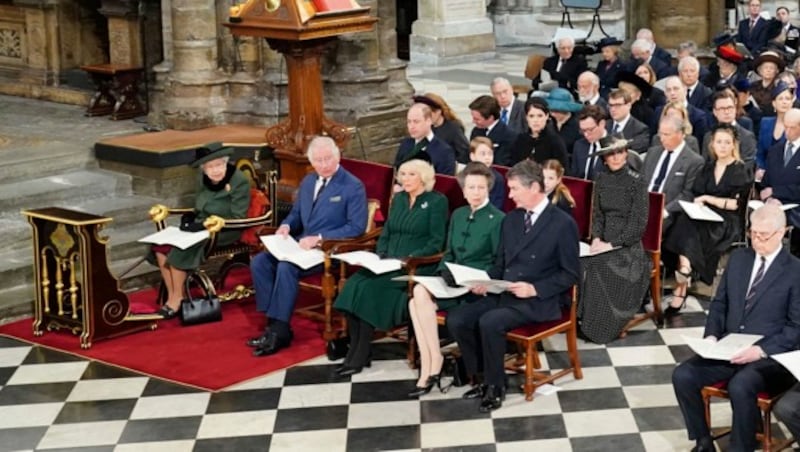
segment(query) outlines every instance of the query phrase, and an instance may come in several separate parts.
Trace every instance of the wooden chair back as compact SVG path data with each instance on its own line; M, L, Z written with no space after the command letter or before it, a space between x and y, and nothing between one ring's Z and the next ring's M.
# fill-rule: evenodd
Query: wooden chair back
M564 184L570 191L570 193L575 201L575 206L573 209L573 215L578 227L579 237L582 239L590 239L593 204L593 182L591 181L579 178L565 176L561 179Z
M507 213L516 208L516 204L507 196L506 196L502 210ZM507 174L510 169L509 167L498 165L491 166L496 170L502 175L504 179L504 184L507 180Z

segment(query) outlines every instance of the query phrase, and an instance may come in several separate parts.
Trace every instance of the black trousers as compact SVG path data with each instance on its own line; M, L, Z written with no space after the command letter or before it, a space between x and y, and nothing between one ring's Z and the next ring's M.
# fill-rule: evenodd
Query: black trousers
M705 420L704 409L701 393L702 387L728 379L727 390L729 394L733 417L730 446L729 451L745 451L750 452L756 449L757 444L756 437L757 421L760 415L757 403L757 393L768 391L774 393L788 389L794 381L793 375L780 364L769 358L763 359L744 365L735 365L725 361L704 359L698 356L694 356L675 368L672 377L674 390L687 427L689 439L698 439L710 436L710 430Z
M800 384L797 384L780 399L773 411L777 418L784 423L791 433L796 439L800 438Z
M348 333L350 337L350 347L344 361L344 365L350 367L364 367L368 362L370 355L372 338L374 331L374 327L370 324L353 314L347 313L346 315L348 323Z
M447 326L451 334L459 344L467 373L474 376L478 373L482 363L484 374L484 380L486 384L501 387L505 385L504 357L506 349L506 341L505 336L508 331L536 320L532 319L516 306L508 303L500 303L500 298L496 296L488 296L458 308L448 313Z

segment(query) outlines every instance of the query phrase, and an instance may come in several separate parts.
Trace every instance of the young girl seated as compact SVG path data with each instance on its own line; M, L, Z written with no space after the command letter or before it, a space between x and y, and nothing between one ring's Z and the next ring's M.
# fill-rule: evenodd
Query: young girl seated
M505 179L496 169L492 167L494 156L492 141L487 137L476 137L471 140L469 157L471 162L480 162L490 168L494 175L494 183L490 192L489 197L491 204L502 211L504 211L503 207L505 203L506 195L506 183Z
M554 159L549 159L542 163L545 191L552 204L556 205L567 213L572 217L572 211L576 203L569 190L564 184L562 180L564 173L564 168L558 160Z

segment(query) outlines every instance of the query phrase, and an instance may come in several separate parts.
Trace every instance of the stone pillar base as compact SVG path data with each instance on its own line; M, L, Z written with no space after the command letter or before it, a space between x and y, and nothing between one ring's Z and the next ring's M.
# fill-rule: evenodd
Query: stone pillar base
M410 57L412 62L426 64L441 65L480 60L495 57L495 39L492 21L487 18L483 17L475 19L436 22L427 18L421 18L413 24L410 40Z

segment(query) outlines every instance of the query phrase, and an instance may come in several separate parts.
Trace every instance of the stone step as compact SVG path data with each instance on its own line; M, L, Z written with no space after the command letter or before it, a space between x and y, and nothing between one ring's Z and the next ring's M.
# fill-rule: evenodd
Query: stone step
M22 141L19 145L24 147L24 153L18 150L4 153L4 162L0 169L0 180L5 184L13 182L40 178L46 176L96 166L96 162L93 158L91 148L77 146L73 143L42 141L37 141L31 138L22 138L14 136L5 136L13 142Z
M78 170L62 174L27 180L0 184L0 212L8 213L20 210L80 203L99 198L111 196L129 195L131 191L130 178L129 176L102 170L94 169L90 170Z

